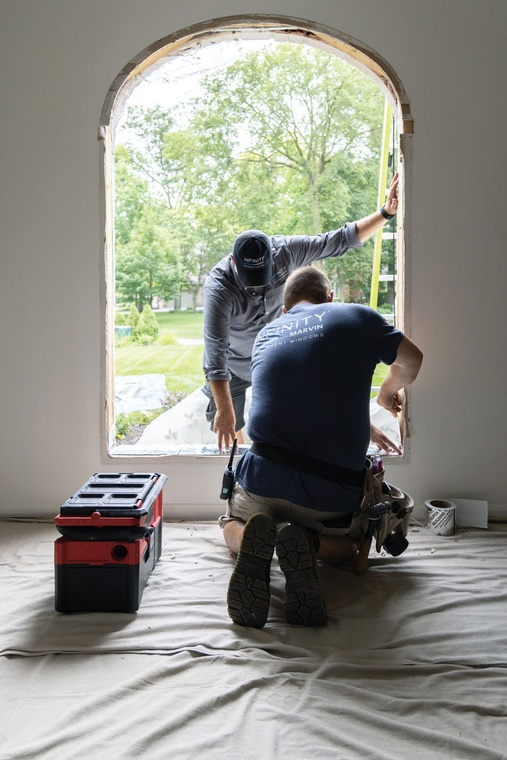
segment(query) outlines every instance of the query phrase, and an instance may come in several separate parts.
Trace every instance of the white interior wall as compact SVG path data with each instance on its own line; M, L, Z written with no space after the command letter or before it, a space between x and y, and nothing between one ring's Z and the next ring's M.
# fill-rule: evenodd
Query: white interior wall
M503 92L506 71L505 40L507 5L501 0L382 0L276 0L248 3L243 0L191 0L185 4L171 0L89 0L73 4L64 0L0 0L0 106L2 113L0 192L0 356L0 515L49 515L96 470L158 470L170 476L165 491L167 513L194 518L218 515L223 507L217 496L224 460L168 461L138 464L106 461L101 454L100 257L102 249L99 200L99 148L96 129L107 90L124 65L151 43L178 30L214 18L247 14L273 14L304 19L336 29L368 45L391 64L406 90L415 124L410 201L410 283L412 337L425 353L425 363L411 395L412 436L409 462L389 467L388 477L413 495L420 510L427 497L487 498L493 517L507 512L502 466L504 402L506 257L503 250L506 103Z

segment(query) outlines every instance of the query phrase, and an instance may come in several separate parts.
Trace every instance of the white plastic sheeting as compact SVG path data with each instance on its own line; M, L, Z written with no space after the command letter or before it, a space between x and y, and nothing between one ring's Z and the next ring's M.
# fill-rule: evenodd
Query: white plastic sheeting
M144 375L120 376L115 377L115 414L117 415L121 413L126 414L136 411L143 411L157 409L163 405L167 397L167 392L165 382L165 376L162 374L148 374Z
M140 439L134 447L139 450L145 448L152 452L154 448L163 449L167 445L172 451L174 447L189 446L213 446L216 442L216 435L211 431L205 416L208 399L199 388L173 407L161 415L147 426ZM399 426L397 420L385 410L378 406L374 398L370 403L370 414L372 423L379 428L395 443L399 445L401 441ZM247 424L251 401L251 389L247 389L245 412L245 419ZM136 398L140 399L142 395L140 389L136 393ZM244 430L245 443L251 441ZM375 451L377 447L371 447L371 451ZM146 388L145 395L151 389ZM129 401L133 401L133 392ZM144 406L143 409L154 408Z

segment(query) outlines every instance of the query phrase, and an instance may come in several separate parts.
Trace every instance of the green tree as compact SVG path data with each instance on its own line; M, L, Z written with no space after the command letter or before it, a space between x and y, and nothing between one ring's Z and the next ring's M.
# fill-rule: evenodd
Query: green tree
M180 126L182 119L176 110L171 114L159 107L144 109L136 107L129 110L126 125L142 143L143 149L130 147L127 153L131 171L150 188L153 203L164 205L165 244L169 256L181 263L170 283L172 296L177 297L184 292L191 293L195 307L206 274L221 256L230 226L227 221L221 191L228 186L228 165L230 161L226 146L215 140L212 134L199 133L189 120L184 129ZM117 288L127 298L134 296L137 302L146 301L146 292L161 295L160 287L155 292L138 269L139 251L135 251L139 244L139 236L132 231L130 245L119 253ZM141 223L139 215L132 225L133 230ZM143 269L153 271L152 265L148 267L145 256ZM164 271L166 262L160 261Z
M317 234L371 213L376 204L378 167L384 100L379 88L364 74L326 51L288 43L269 45L204 78L200 95L180 108L130 108L126 124L136 140L117 154L125 187L118 190L117 217L118 240L117 263L117 286L123 300L135 299L140 308L154 295L191 293L195 304L207 271L230 250L234 237L243 229L257 226L270 234ZM373 248L370 242L360 250L323 264L331 278L341 285L343 297L364 300L368 296ZM142 195L137 205L132 196L137 185ZM176 267L171 278L166 267Z
M171 233L178 248L178 253L181 263L182 275L180 281L180 291L190 293L192 297L194 311L197 306L197 300L206 275L218 260L230 250L230 241L234 238L234 234L231 230L231 222L224 206L220 205L202 203L193 205L191 209L183 208L171 214Z
M178 291L180 279L180 264L176 245L168 230L160 209L149 207L145 207L141 216L136 222L131 232L129 242L125 245L118 243L116 247L116 285L119 298L125 302L134 301L140 312L146 304L151 304L154 296L158 296L166 300L172 299Z
M133 229L142 216L145 208L151 204L151 198L148 181L140 176L134 169L131 151L125 145L118 145L116 149L115 164L115 241L124 246L128 243Z
M302 234L317 234L369 214L375 208L384 98L375 84L354 67L323 51L287 43L250 55L205 81L207 111L199 116L200 123L221 135L221 142L230 144L237 168L231 179L230 205L239 228L260 227L269 233ZM339 282L343 297L365 301L369 293L373 247L371 241L362 248L338 260L324 261L324 267L332 279Z
M209 109L208 123L219 123L223 142L236 144L238 160L267 165L284 201L294 204L295 217L305 233L316 233L344 222L351 211L351 197L350 174L356 164L369 166L377 172L383 110L383 98L375 84L351 65L321 50L284 43L273 48L251 54L205 81ZM370 180L372 201L377 193L373 175Z
M174 128L175 118L166 110L159 106L152 108L144 108L140 106L129 106L125 127L135 135L137 139L135 144L143 147L129 146L131 165L137 176L148 183L154 197L161 195L170 208L176 205L181 185L186 180L180 171L182 167L174 166L165 151L165 135Z

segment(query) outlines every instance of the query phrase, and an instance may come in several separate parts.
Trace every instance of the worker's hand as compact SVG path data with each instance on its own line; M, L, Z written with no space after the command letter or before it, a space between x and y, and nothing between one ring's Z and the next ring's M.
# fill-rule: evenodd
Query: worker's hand
M382 407L388 411L395 417L397 417L398 413L402 411L404 399L404 394L403 389L399 390L393 394L387 394L383 391L381 386L377 399L377 403Z
M391 183L385 204L385 210L390 214L396 214L398 209L398 192L399 176L398 172L396 172Z
M378 447L378 449L387 453L394 453L402 454L402 450L392 441L378 428L372 424L370 426L370 441Z
M227 453L228 453L236 435L235 430L235 425L236 421L234 413L232 410L224 411L217 410L214 422L214 431L218 437L218 448L220 452L224 448Z

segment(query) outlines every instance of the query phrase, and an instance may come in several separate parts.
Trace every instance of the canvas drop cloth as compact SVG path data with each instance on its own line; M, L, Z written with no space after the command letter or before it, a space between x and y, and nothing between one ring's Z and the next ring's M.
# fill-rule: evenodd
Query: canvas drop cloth
M227 616L225 597L233 562L216 523L164 523L162 556L150 577L138 613L58 613L54 612L53 544L58 534L52 523L0 522L0 571L2 595L0 610L0 760L138 759L165 760L248 758L305 760L309 758L431 760L497 760L507 757L507 533L499 530L462 530L452 538L438 538L417 527L410 530L408 550L398 559L371 553L369 573L357 577L350 568L321 568L322 585L328 603L329 624L321 629L291 627L283 619L283 578L275 557L272 569L272 605L267 625L261 630L236 627Z

